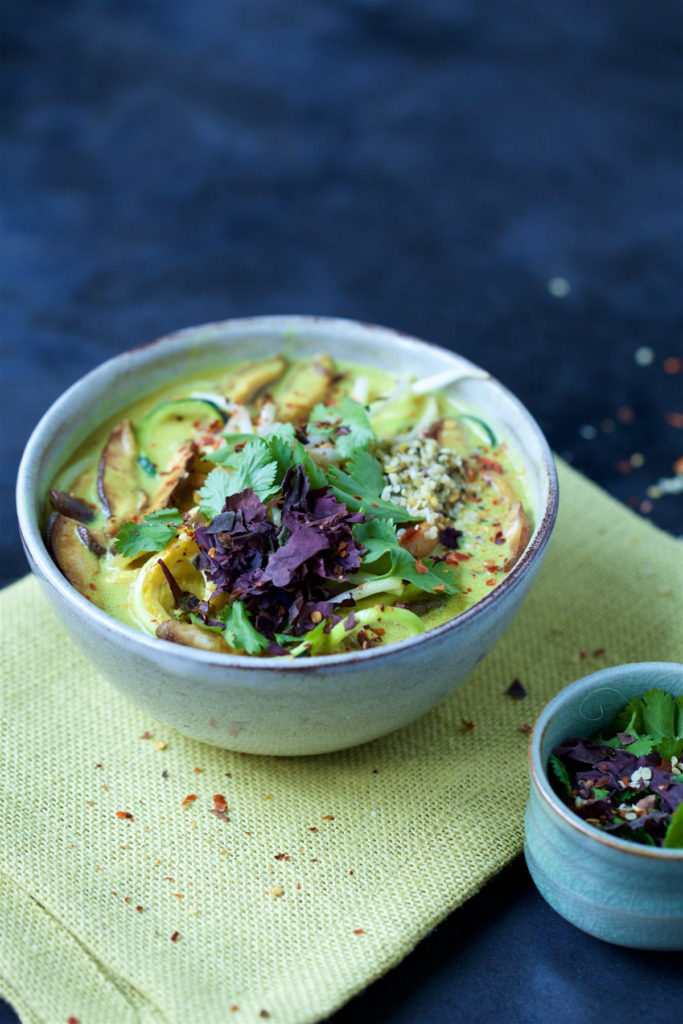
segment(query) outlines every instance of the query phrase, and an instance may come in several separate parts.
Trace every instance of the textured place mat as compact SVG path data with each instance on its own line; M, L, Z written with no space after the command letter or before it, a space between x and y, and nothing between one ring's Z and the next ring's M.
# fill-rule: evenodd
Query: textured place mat
M30 1024L77 1020L82 1024L211 1024L228 1020L300 1024L321 1019L399 961L435 924L475 892L521 850L526 789L526 727L550 697L573 679L607 665L632 661L683 659L680 619L683 608L681 546L560 463L561 511L547 560L522 610L501 642L461 690L406 730L350 751L309 758L271 758L228 753L188 740L136 710L90 668L56 623L30 577L0 593L2 632L2 733L0 737L0 991ZM215 793L228 798L229 822L209 813ZM505 692L517 677L528 695L516 700Z

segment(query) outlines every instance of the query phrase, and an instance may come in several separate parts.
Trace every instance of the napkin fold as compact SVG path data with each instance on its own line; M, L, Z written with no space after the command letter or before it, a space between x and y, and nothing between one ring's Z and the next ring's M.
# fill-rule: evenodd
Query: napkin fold
M528 728L544 703L570 681L611 664L651 660L683 660L681 545L560 462L561 508L547 559L526 603L506 634L465 685L431 713L395 734L351 750L308 758L272 758L226 752L186 739L129 704L80 656L56 622L31 577L0 593L2 696L0 751L0 994L15 1006L24 1024L54 1024L72 1019L84 1024L212 1024L222 1021L298 1024L320 1020L401 960L431 928L474 893L522 849ZM226 797L228 821L213 813L215 794ZM527 695L515 698L505 691L518 679Z

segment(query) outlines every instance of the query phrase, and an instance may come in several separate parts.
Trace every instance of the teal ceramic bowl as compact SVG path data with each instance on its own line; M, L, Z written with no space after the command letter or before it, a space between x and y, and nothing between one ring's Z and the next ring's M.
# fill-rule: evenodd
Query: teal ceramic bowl
M525 821L525 857L531 875L542 896L564 918L582 930L605 941L628 947L656 950L683 950L683 850L647 846L605 833L576 816L554 792L546 772L551 749L572 736L588 737L610 723L629 698L659 686L675 695L683 694L683 664L653 662L623 665L604 669L567 686L543 709L532 731L529 749L531 788Z

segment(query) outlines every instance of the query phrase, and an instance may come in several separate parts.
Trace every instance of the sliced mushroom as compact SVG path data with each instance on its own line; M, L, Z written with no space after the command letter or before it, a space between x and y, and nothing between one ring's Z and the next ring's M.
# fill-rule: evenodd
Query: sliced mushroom
M127 520L140 511L147 499L142 489L137 486L137 468L138 448L131 421L126 418L113 429L105 446L100 459L98 470L97 489L105 514L117 523Z
M414 527L408 528L402 535L399 542L414 558L423 558L432 554L438 543L438 531L436 525L423 522Z
M157 626L156 635L161 639L202 650L213 652L228 653L232 650L220 633L211 632L198 625L186 623L171 619L163 622Z
M528 544L531 534L531 530L529 522L520 501L516 501L512 505L508 514L501 527L502 532L509 549L510 554L503 566L503 571L508 572L518 560Z
M180 447L167 468L160 474L161 482L157 489L144 506L145 515L167 507L172 504L176 495L187 479L193 466L198 450L195 442L189 441Z
M97 511L95 506L71 494L53 489L49 493L52 504L56 511L68 517L76 520L82 523L87 523L91 522Z
M301 366L292 377L287 390L279 399L277 405L277 420L281 422L302 422L306 420L313 407L324 399L331 385L335 372L335 362L327 355L322 355L310 363Z
M286 368L286 360L281 354L272 358L248 364L229 376L223 387L226 397L236 403L242 404L252 401L259 392L263 390L282 376Z
M104 549L85 525L58 512L49 528L48 541L52 554L59 568L75 589L99 607L104 607L98 585L98 579L100 571L100 555L104 553Z

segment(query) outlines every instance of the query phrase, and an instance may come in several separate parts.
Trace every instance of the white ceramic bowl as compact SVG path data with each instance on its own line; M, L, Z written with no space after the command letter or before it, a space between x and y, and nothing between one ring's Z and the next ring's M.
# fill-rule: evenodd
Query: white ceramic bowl
M389 329L346 320L296 316L274 316L227 321L183 330L107 361L73 385L45 414L28 442L20 468L17 487L18 515L26 554L48 600L75 643L107 679L139 707L188 736L220 747L253 753L288 755L321 753L362 743L397 729L431 709L458 687L491 649L514 616L540 567L555 519L557 504L557 480L552 457L543 435L529 413L507 389L466 360L443 349ZM455 619L404 642L358 653L296 659L257 659L242 655L213 654L160 641L124 625L91 604L68 583L49 556L40 529L40 511L50 481L76 447L103 421L152 389L219 363L259 357L294 345L302 356L324 351L344 359L425 376L456 368L473 375L453 388L457 396L477 407L498 433L523 454L535 528L525 552L509 574L487 597Z
M525 856L530 873L541 894L554 909L574 925L600 939L628 947L662 950L683 950L683 850L647 846L600 831L572 812L554 792L547 775L548 757L553 748L573 736L588 737L609 724L629 699L652 688L662 688L677 696L683 693L683 665L672 663L638 663L606 668L567 686L544 708L533 728L529 747L530 793L525 822Z

